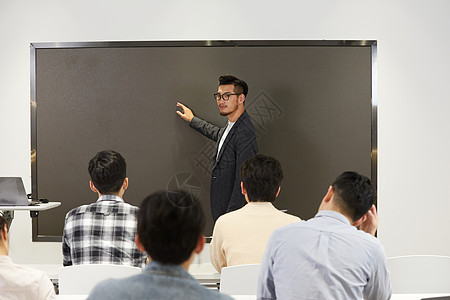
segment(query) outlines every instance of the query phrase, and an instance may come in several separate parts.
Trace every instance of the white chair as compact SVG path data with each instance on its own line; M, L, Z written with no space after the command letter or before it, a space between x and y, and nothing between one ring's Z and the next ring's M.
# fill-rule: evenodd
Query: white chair
M408 256L401 256L391 257L387 259L387 266L390 273L393 294L433 293L450 293L450 257L446 256L422 255L412 255Z
M106 279L113 278L123 278L138 274L142 272L140 268L131 266L121 265L99 264L86 264L84 265L74 265L60 268L58 272L59 294L62 295L88 295L96 284Z
M220 283L220 292L230 295L256 295L256 289L258 273L260 268L260 264L247 264L245 265L239 265L226 267L222 268L221 272Z

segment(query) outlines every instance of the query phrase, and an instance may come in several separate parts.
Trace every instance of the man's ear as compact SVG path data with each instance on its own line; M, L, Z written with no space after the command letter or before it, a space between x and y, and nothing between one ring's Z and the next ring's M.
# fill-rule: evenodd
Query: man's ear
M128 177L126 177L123 182L123 183L122 187L124 191L128 188L129 180L128 182Z
M196 247L194 250L194 253L199 254L201 253L203 249L206 242L206 239L204 235L201 235L198 240Z
M323 198L319 206L319 211L321 210L328 209L329 207L330 202L332 199L334 194L334 190L333 190L332 186L329 186L329 187L326 194Z
M323 199L324 202L328 202L331 201L332 198L334 194L334 190L332 186L329 186L328 190L326 194Z
M359 219L353 222L352 225L353 226L357 227L358 226L365 222L367 218L366 214L364 215Z
M3 228L0 230L0 234L3 241L7 241L8 239L8 231L6 223Z
M93 192L98 193L98 191L94 185L92 181L93 180L89 181L90 187L90 188Z
M146 251L143 245L140 241L138 234L136 234L135 237L135 242L136 246L140 252L141 251L143 253L147 252Z
M238 97L239 104L240 103L244 103L245 99L245 95L244 94L240 94Z
M241 182L241 186L240 184L241 188L241 192L244 196L245 195L247 194L246 190L242 181Z
M281 186L279 186L277 193L276 192L275 198L278 197L279 194L281 189Z

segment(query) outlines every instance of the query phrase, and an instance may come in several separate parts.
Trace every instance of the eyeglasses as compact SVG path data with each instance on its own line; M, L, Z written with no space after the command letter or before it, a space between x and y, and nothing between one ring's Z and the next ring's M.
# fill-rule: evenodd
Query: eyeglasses
M219 100L222 99L225 101L228 101L230 96L235 95L240 95L243 93L234 93L236 94L229 93L225 93L221 95L220 93L214 93L213 95L215 100L217 101L221 101Z

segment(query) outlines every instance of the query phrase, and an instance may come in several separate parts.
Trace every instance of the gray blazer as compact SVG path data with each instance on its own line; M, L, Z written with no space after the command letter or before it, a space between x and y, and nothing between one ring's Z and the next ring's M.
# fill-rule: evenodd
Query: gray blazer
M254 126L248 114L244 111L231 129L226 138L217 157L218 146L225 129L209 123L195 116L191 121L190 126L205 136L216 142L216 149L213 159L213 167L211 181L210 196L211 210L214 221L225 213L239 209L246 204L245 199L241 192L240 184L241 180L240 175L240 167L244 161L254 156L258 150L256 135Z

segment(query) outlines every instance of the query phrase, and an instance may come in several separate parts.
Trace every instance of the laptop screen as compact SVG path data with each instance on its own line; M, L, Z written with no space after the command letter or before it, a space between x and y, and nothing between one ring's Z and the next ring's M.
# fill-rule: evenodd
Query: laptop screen
M23 182L21 177L0 177L0 206L25 206L29 205L27 196L24 187Z

